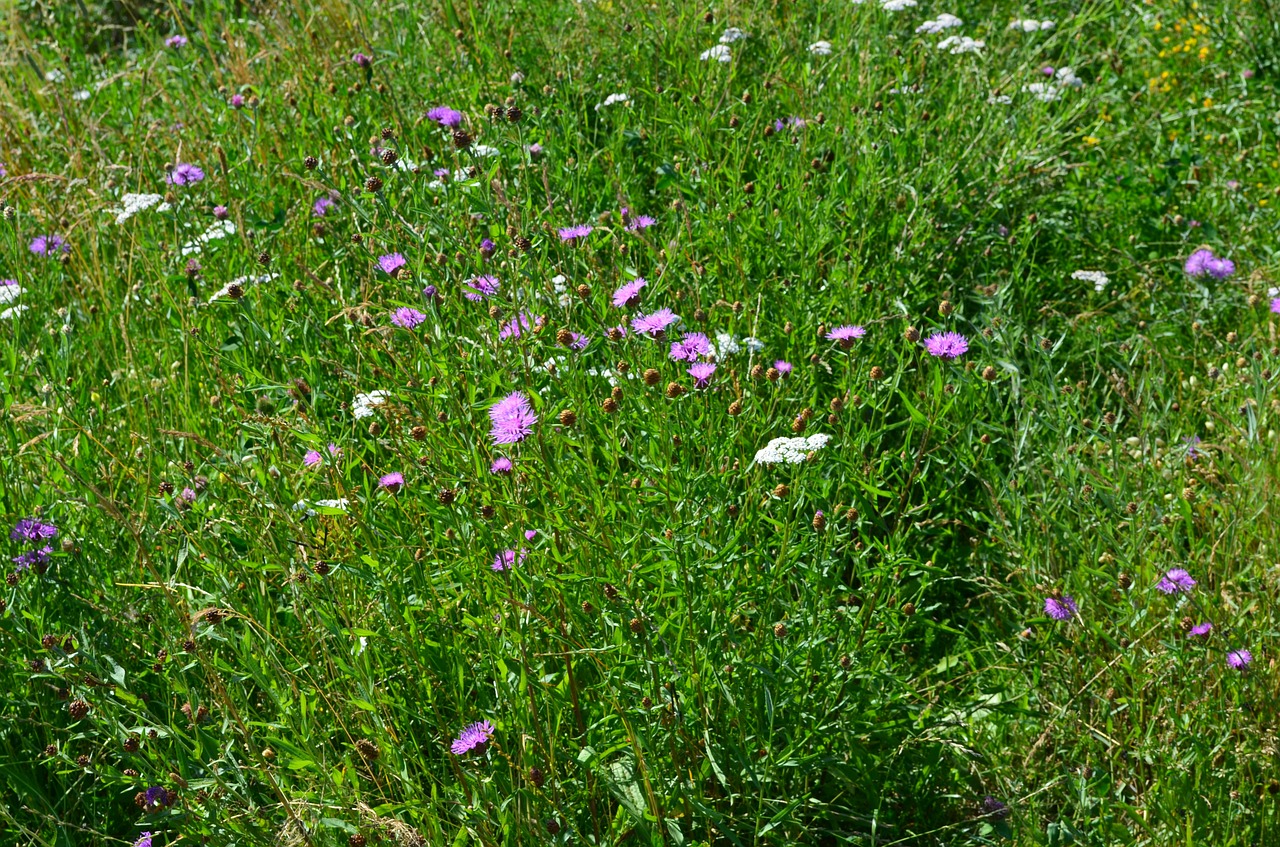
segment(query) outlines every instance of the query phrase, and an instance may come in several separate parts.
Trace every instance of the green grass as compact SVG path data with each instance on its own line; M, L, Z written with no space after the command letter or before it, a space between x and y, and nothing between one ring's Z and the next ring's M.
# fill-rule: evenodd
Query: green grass
M15 3L0 54L0 276L17 280L24 311L0 319L0 510L9 523L34 515L59 527L46 569L13 570L0 620L0 831L14 844L131 844L148 830L159 844L1038 845L1266 845L1280 837L1277 761L1277 322L1268 308L1277 265L1280 100L1268 3L1061 3L882 10L878 2L690 4L229 3L182 5ZM539 417L528 440L505 449L489 441L489 407L518 389ZM667 351L688 330L717 342L717 370L703 389ZM824 433L831 442L795 466L753 461L770 439ZM663 342L609 332L661 307L682 316ZM1230 278L1187 277L1182 262L1202 244L1237 264ZM910 333L963 332L971 347L953 362L929 356ZM474 145L463 151L424 112L442 104L461 110ZM482 754L452 755L452 739L481 719L496 729ZM728 63L698 60L730 25L745 30ZM1198 583L1190 594L1166 596L1155 587L1169 568L1186 568ZM502 282L490 301L465 300L463 281L488 272ZM224 205L235 232L185 253ZM65 257L35 257L27 245L43 233L67 238ZM1079 604L1071 621L1049 619L1044 600L1062 591ZM645 277L640 306L614 308L615 287ZM167 195L119 224L122 194ZM199 184L165 185L175 161L203 168ZM937 49L948 34L985 40L978 55ZM824 336L843 323L868 329L847 351ZM366 418L353 414L356 395L379 390L388 398ZM945 11L966 22L937 35L915 29ZM522 313L542 321L503 341L499 328ZM427 316L413 331L389 321L402 305ZM1045 32L1009 31L1018 16L1055 21ZM1081 85L1060 87L1043 67L1072 67ZM562 243L558 227L594 224L585 241ZM507 573L490 568L502 550L527 551ZM156 785L170 800L144 809L134 797ZM376 263L395 251L408 261L395 277ZM657 223L628 232L620 207ZM1244 673L1225 662L1240 647L1254 656ZM338 202L320 219L311 206L331 191ZM399 492L378 489L388 472L404 473ZM1105 271L1104 291L1072 273Z

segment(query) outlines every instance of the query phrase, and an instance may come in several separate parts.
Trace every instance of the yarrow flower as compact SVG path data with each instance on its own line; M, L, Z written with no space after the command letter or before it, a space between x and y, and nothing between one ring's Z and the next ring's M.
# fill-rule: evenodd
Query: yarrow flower
M962 334L954 332L946 332L944 333L935 333L925 340L925 348L933 356L949 360L955 359L968 351L968 340Z
M705 387L717 368L715 363L700 362L693 365L687 369L688 374L695 379L695 387L701 388Z
M206 177L203 170L196 165L189 163L177 163L169 173L166 180L169 184L178 185L186 185L198 183Z
M630 99L628 94L623 93L615 93L607 96L603 102L596 105L595 110L598 111L602 108L608 107L619 103L628 104Z
M29 252L39 256L50 256L60 253L69 253L71 249L70 245L60 236L52 234L48 235L39 235L33 238L29 244Z
M1051 618L1059 621L1068 620L1078 612L1078 606L1075 600L1068 595L1063 594L1059 597L1051 596L1046 598L1044 604L1044 611Z
M496 294L500 287L499 279L491 275L481 275L468 280L463 283L464 288L469 290L464 291L464 295L469 301L478 302Z
M6 280L0 280L0 305L9 304L16 300L25 290L19 285L16 280L8 279Z
M638 278L617 288L613 295L612 302L616 308L631 308L638 304L641 290L647 286L647 282L643 277Z
M509 458L505 457L497 457L491 464L490 473L496 475L507 475L511 473L513 469L513 464Z
M429 110L426 115L427 119L445 127L456 128L460 126L463 116L461 112L445 106L437 106Z
M822 432L808 437L782 437L773 439L763 448L756 453L754 461L759 464L797 464L803 462L813 453L823 448L829 443L831 436Z
M808 52L817 56L826 56L831 54L832 50L832 46L830 42L824 40L820 40L809 45Z
M533 426L538 420L531 407L528 398L519 390L508 395L490 408L491 431L490 436L495 444L508 444L519 443L532 434Z
M404 475L400 472L392 472L379 477L379 487L386 489L394 493L398 492L404 485Z
M1093 284L1096 292L1102 292L1110 282L1109 278L1104 272L1089 270L1077 270L1071 274L1072 279L1090 282Z
M391 322L397 326L411 330L415 328L426 320L426 315L420 311L409 307L402 307L395 310L392 315Z
M528 552L522 548L518 553L514 550L510 549L505 550L496 555L491 567L493 571L500 573L510 570L515 566L523 563Z
M1230 667L1237 670L1243 670L1253 661L1253 657L1251 653L1248 649L1239 649L1228 652L1227 657L1227 662Z
M371 416L375 407L384 405L389 397L389 392L379 390L363 394L358 394L354 399L351 406L352 413L355 418L360 419Z
M700 54L700 61L715 61L723 63L731 62L732 56L730 48L726 44L722 43L713 46Z
M1020 20L1014 19L1006 29L1017 31L1028 32L1033 32L1043 30L1045 31L1053 29L1055 25L1053 21L1049 20L1038 21L1033 19Z
M949 28L957 27L963 25L963 21L956 16L948 13L942 13L936 19L928 20L916 28L916 33L937 34Z
M719 44L730 44L739 40L746 38L747 34L737 27L728 27L719 38Z
M558 234L562 242L571 242L581 238L586 238L593 230L593 226L586 224L580 224L558 229Z
M1188 633L1188 637L1202 637L1206 636L1212 631L1213 627L1212 623L1208 622L1202 622L1191 627Z
M968 36L949 36L938 43L937 49L946 50L951 54L979 53L986 46L984 41L974 39Z
M386 273L390 275L396 274L398 270L406 265L407 261L402 254L396 252L379 257L378 262L379 267Z
M637 315L631 322L632 330L639 334L646 334L652 336L656 336L679 319L669 308L664 308L647 315Z
M489 741L494 735L494 727L486 720L474 723L465 728L453 742L451 746L451 752L459 756L474 752L483 753Z
M697 360L699 356L710 355L710 343L706 335L701 333L686 333L681 341L671 343L670 350L670 358L677 361L687 361L692 362Z
M137 193L126 193L121 198L122 207L116 214L116 224L122 224L138 213L154 206L161 205L164 197L160 194L148 193L143 194Z
M1197 583L1185 569L1175 568L1167 571L1156 587L1161 593L1172 594L1189 592Z

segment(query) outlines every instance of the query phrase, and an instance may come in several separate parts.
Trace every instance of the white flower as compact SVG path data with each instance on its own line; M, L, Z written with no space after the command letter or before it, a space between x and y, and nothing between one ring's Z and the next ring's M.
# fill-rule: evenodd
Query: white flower
M717 61L723 63L730 62L732 57L731 52L729 47L722 43L713 46L700 54L700 61Z
M521 83L525 80L525 74L520 71L516 71L511 74L510 78L510 82L517 85Z
M1072 68L1068 67L1058 68L1055 75L1056 82L1061 86L1078 88L1083 86L1083 80L1075 74Z
M65 79L65 75L63 71L55 68L50 70L45 73L45 78L47 81L56 83L61 82Z
M1061 95L1059 88L1048 83L1038 82L1025 85L1022 91L1032 94L1039 100L1046 102L1050 102L1058 100Z
M497 148L482 144L474 144L471 149L474 155L482 157L492 157L498 155L499 152Z
M603 107L611 106L618 103L627 104L630 100L629 95L622 93L615 93L607 96L603 102L596 105L595 109L598 111Z
M89 91L84 89L75 91L72 95L72 99L76 101L85 101L89 99L91 95Z
M737 27L729 27L724 31L719 40L719 44L727 45L746 38L747 34Z
M275 279L279 277L279 273L268 273L256 277L252 276L242 276L230 281L212 295L208 302L212 304L219 299L223 297L229 296L230 292L233 287L238 287L242 289L250 284L261 284Z
M11 303L17 299L25 291L22 287L16 284L11 285L0 285L0 305Z
M946 29L960 26L964 23L961 19L948 13L942 13L936 19L926 21L915 29L916 33L938 34Z
M375 407L385 404L390 395L388 391L376 390L370 393L357 395L353 400L351 410L354 417L360 419L373 415Z
M324 499L312 501L302 500L297 501L292 507L293 511L303 511L308 518L317 514L314 507L316 507L346 511L349 505L349 501L346 497L337 499Z
M233 221L227 220L215 222L206 232L181 247L179 252L184 256L193 253L199 253L203 245L210 241L217 240L236 233L236 227Z
M1012 21L1008 27L1009 30L1028 32L1045 31L1053 29L1055 25L1053 21L1047 20L1039 21L1032 19Z
M917 5L917 0L882 0L881 6L883 10L890 12L898 12Z
M1078 270L1072 273L1071 278L1078 280L1087 281L1093 283L1096 292L1102 292L1110 281L1108 277L1104 272L1087 270Z
M764 342L757 338L748 336L744 340L744 342L747 347L749 352L754 354L762 352L765 348Z
M116 224L122 224L137 213L155 206L163 201L163 196L159 194L147 194L127 193L121 197L122 207L117 213Z
M979 53L985 46L985 42L980 40L976 40L966 36L951 36L939 42L937 46L940 50L947 49L950 54Z
M755 462L759 464L776 464L780 463L795 464L803 462L810 454L819 450L826 446L830 439L829 435L820 433L812 436L791 438L783 437L773 439L755 455Z
M22 313L27 311L28 307L23 304L19 304L1 311L0 312L0 318L5 320L13 318Z
M987 102L990 105L1000 104L1001 105L1008 105L1012 103L1012 96L1001 94L993 94L988 97Z
M807 48L809 53L819 56L825 56L832 54L832 46L830 42L824 40L820 40L812 44Z

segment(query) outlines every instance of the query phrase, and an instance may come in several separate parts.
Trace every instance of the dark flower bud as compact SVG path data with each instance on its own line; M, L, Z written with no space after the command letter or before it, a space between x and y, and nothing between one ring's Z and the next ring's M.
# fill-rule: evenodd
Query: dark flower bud
M304 167L308 170L314 170L318 168L319 162L318 158L314 156L307 156L304 160Z

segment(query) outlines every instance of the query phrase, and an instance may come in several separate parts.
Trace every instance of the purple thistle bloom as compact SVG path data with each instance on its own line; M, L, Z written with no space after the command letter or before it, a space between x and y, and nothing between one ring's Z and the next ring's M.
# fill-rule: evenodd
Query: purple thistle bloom
M590 336L571 331L570 336L571 340L569 345L571 349L580 351L586 348L590 342Z
M46 544L44 547L25 552L12 559L18 570L25 570L33 566L39 566L47 564L49 556L52 552L52 547Z
M380 268L387 274L392 275L408 263L401 253L396 252L379 257L378 262Z
M789 376L793 370L792 364L784 360L778 360L774 362L773 367L784 377Z
M144 801L145 805L148 809L153 810L158 807L169 805L169 793L163 786L152 786L147 789L144 795Z
M212 211L213 216L218 220L226 220L229 216L229 209L224 205L216 205Z
M1252 662L1253 657L1250 651L1246 649L1239 649L1228 652L1227 657L1227 663L1232 669L1243 670Z
M671 343L670 350L670 358L677 361L687 361L692 362L697 360L700 355L710 355L710 342L706 335L701 333L686 333L681 341Z
M989 795L984 798L982 805L982 812L984 817L997 820L1002 820L1008 818L1010 813L1007 804L1004 803Z
M614 292L612 300L613 305L618 308L631 308L638 304L641 290L647 286L647 281L641 276L621 286ZM1280 303L1280 298L1275 302Z
M341 449L335 443L331 443L326 447L331 456L337 457L341 455Z
M524 532L524 535L527 541L531 541L538 535L537 530L529 529Z
M482 241L480 245L480 251L484 259L491 258L496 251L496 245L492 240L486 237Z
M496 294L500 287L499 279L491 275L481 275L468 280L463 283L464 288L469 289L463 293L467 300L478 302Z
M399 307L392 315L391 322L397 326L411 330L415 328L426 320L426 315L420 311L409 307Z
M709 380L716 370L717 366L713 363L700 362L693 365L687 369L687 373L695 379L695 387L700 388L705 388Z
M1065 594L1060 597L1049 596L1044 603L1045 613L1054 620L1063 621L1069 619L1078 612L1078 605L1071 596Z
M428 285L423 290L423 296L429 300L435 300L438 295L438 291L435 285Z
M232 108L237 110L243 108L245 104L245 99L243 95L237 93L230 97L229 104Z
M494 727L486 720L474 723L465 728L453 742L451 746L451 753L461 756L471 752L482 753L485 749L489 741L494 735Z
M558 234L562 242L571 242L581 238L586 238L593 230L593 226L586 224L580 224L558 229Z
M655 224L656 220L652 217L647 215L638 215L627 224L626 229L631 232L636 232L641 231Z
M308 450L304 456L304 465L308 467L314 467L321 464L323 456L319 451L312 449L313 450Z
M1184 272L1188 275L1194 277L1202 276L1208 272L1207 263L1215 258L1212 252L1206 249L1198 249L1191 254L1187 259L1184 265Z
M173 49L178 49L188 45L188 39L184 36L180 34L175 34L166 39L164 43L166 47Z
M433 171L433 175L442 180L447 180L452 175L448 168L438 168Z
M1166 594L1189 592L1197 583L1185 569L1175 568L1168 571L1157 585L1157 589Z
M648 315L637 315L632 321L631 326L636 333L656 336L670 325L677 321L678 317L668 308L664 308Z
M1219 280L1224 279L1234 274L1236 267L1232 260L1224 258L1213 257L1205 262L1205 271L1214 278Z
M1199 436L1193 435L1185 439L1184 442L1186 445L1186 454L1188 459L1195 460L1200 454L1197 445L1201 443Z
M452 128L460 127L463 117L462 113L451 108L443 106L438 106L431 109L427 112L427 118L441 126Z
M490 436L495 444L511 444L521 442L532 433L534 425L538 420L532 409L526 396L519 390L508 395L490 408L489 415L492 423Z
M1273 313L1280 313L1280 298L1273 298L1270 304L1270 311Z
M1213 627L1212 623L1208 622L1202 622L1194 626L1189 630L1188 635L1190 637L1202 637L1206 636L1212 631Z
M335 201L331 197L325 196L317 199L313 205L313 214L318 217L325 217L330 209L335 205Z
M69 244L60 235L39 235L33 238L29 245L30 252L39 256L50 256L60 252L69 253L71 249Z
M490 472L495 475L509 475L513 469L513 464L509 458L505 457L499 457L491 463Z
M190 185L202 181L205 177L203 170L196 165L189 163L177 163L168 175L166 180L169 184L178 185Z
M962 334L954 332L946 332L944 333L935 333L925 340L926 350L933 356L949 360L953 360L968 351L968 341Z
M842 349L848 349L852 347L854 341L865 336L866 332L865 328L859 325L843 325L831 330L827 333L826 338L835 341L840 345Z
M507 549L496 555L492 564L492 570L496 572L501 573L509 570L518 564L522 564L526 558L527 552L523 547L518 554L515 550Z
M540 143L536 142L526 146L525 150L530 155L531 159L537 159L543 154L544 150Z
M54 525L45 523L33 518L24 518L17 521L10 534L11 541L36 541L55 538L57 534L58 529Z
M524 331L529 330L532 325L541 325L542 317L531 319L527 313L521 312L500 327L499 340L517 339L521 338Z
M153 833L150 831L144 831L132 847L152 847L153 841Z
M404 478L402 472L393 472L382 476L379 480L379 486L388 490L394 493L398 492L404 485Z
M353 62L360 67L365 68L369 68L372 63L372 59L361 52L355 52L352 57Z
M197 498L197 493L191 487L184 487L178 495L179 502L189 504L194 503Z

